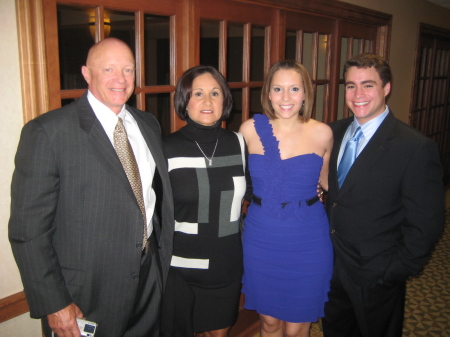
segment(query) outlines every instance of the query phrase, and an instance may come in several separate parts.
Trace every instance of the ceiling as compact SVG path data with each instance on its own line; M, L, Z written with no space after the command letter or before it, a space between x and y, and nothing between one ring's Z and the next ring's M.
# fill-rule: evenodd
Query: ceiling
M443 7L449 9L450 9L450 0L425 0L427 1Z

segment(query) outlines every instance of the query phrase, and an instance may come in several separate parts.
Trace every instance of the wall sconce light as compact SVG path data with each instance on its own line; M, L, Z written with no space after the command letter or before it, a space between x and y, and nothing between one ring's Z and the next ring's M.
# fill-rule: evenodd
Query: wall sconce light
M105 16L103 25L104 33L104 38L108 38L110 34L111 28L110 18L106 17ZM95 17L90 17L89 27L92 38L95 40L96 26Z
M328 35L321 35L323 36L322 41L322 45L320 46L324 49L322 50L325 50L327 49L328 41Z

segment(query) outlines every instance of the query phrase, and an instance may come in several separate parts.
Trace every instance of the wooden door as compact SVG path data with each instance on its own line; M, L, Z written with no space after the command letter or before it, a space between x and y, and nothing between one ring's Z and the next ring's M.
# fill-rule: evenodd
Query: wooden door
M444 184L447 185L450 181L450 31L428 25L422 24L420 28L419 39L415 69L415 74L412 100L409 119L410 125L414 127L433 140L438 144L442 162L444 169Z

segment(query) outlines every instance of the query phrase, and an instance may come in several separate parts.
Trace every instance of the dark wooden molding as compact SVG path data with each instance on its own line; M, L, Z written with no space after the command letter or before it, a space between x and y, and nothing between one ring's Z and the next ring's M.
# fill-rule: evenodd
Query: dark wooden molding
M424 36L430 36L433 38L441 38L445 40L449 38L450 34L450 30L440 27L439 27L424 23L420 23L420 33Z
M24 293L22 290L21 292L14 294L4 298L0 299L0 324L8 320L16 317L29 311L29 307Z
M328 17L336 19L336 18L345 19L346 21L370 24L381 24L391 20L392 15L377 11L351 4L333 0L262 0L232 0L234 1L261 5L265 5L281 9L305 12L305 13Z

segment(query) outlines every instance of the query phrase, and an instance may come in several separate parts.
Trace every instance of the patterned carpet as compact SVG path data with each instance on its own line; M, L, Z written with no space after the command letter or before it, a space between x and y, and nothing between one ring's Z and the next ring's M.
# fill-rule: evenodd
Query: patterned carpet
M450 337L450 209L447 197L447 202L446 223L444 232L436 247L428 264L421 275L410 280L407 285L407 289L405 313L405 319L403 333L403 337L417 337L421 336L430 337ZM317 323L313 323L311 330L311 337L324 337Z

